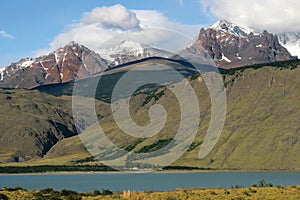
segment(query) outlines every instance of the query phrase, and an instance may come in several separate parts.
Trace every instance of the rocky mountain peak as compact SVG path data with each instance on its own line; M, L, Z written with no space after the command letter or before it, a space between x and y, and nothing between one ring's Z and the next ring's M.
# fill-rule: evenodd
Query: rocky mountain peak
M0 87L6 87L15 88L19 87L24 88L32 88L41 85L47 84L60 83L69 81L73 80L77 78L83 78L88 76L94 73L102 71L107 68L107 62L97 54L86 47L78 44L73 41L65 46L58 49L52 52L47 55L35 58L30 58L22 59L18 62L12 64L4 69L0 74Z
M231 68L260 63L265 63L277 61L288 60L292 58L289 52L282 46L280 44L277 36L265 31L260 34L257 33L250 28L239 26L224 20L220 20L209 28L201 30L197 39L192 46L188 47L185 51L191 53L195 53L201 56L208 54L215 62L218 67L225 68Z
M254 29L244 26L239 26L233 23L226 20L219 20L208 28L212 29L226 33L228 33L237 36L241 37L245 37L251 33L255 33Z

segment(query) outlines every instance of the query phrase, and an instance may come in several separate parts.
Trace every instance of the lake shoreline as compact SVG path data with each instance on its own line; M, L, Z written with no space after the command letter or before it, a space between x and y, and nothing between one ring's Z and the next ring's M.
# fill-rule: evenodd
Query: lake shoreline
M0 173L1 177L3 175L8 176L13 175L11 176L20 175L80 175L101 174L145 174L149 173L160 174L172 174L177 173L181 174L192 173L229 173L227 172L234 173L247 173L268 172L300 172L300 170L158 170L156 171L56 171L42 172L22 173Z
M126 172L73 172L45 173L23 174L6 174L0 175L0 187L8 187L13 188L18 186L29 190L31 189L38 190L46 188L52 188L56 190L60 190L65 189L83 192L87 192L93 190L93 188L104 189L109 189L116 192L120 192L124 190L145 191L163 191L174 190L178 188L226 188L238 186L247 187L254 185L262 181L266 184L272 183L275 186L300 185L300 172L283 171L253 172L231 172L206 172L193 171L183 172L168 171L150 172Z

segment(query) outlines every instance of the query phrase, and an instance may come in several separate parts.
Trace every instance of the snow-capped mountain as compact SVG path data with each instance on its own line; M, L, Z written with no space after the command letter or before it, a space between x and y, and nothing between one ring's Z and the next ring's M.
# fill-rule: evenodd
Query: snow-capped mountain
M292 32L288 33L278 34L278 37L281 44L283 46L290 52L292 56L298 56L296 57L300 58L300 32Z
M239 26L231 22L224 20L220 20L218 21L209 27L209 28L220 31L225 33L229 33L238 37L247 37L250 33L257 34L254 29L251 28L246 26Z
M36 58L28 58L22 59L18 62L12 64L4 69L0 74L0 87L4 87L15 88L19 87L24 88L32 88L40 85L58 83L66 82L77 78L81 78L86 77L92 74L97 72L102 71L107 68L107 61L94 52L84 46L78 44L74 42L72 42L67 45L58 49L50 54ZM82 70L78 71L81 66Z
M172 54L166 51L160 49L154 48L148 45L133 41L126 40L110 48L106 49L101 49L96 52L104 58L109 62L110 67L112 67L129 62L151 57L158 57L169 58L173 55Z
M280 44L277 36L264 31L258 35L253 29L246 27L241 27L225 20L221 20L210 27L206 29L202 28L196 41L189 47L183 51L186 52L200 55L205 57L209 55L214 61L218 67L225 68L231 68L254 64L261 63L265 63L277 61L288 60L292 58L289 52Z
M64 47L62 47L47 55L36 58L29 58L21 59L19 62L13 63L4 69L0 68L0 87L19 88L32 88L41 85L66 82L79 78L83 78L95 73L103 71L108 68L112 68L118 65L146 58L153 57L171 58L176 59L172 53L137 42L125 40L114 46L104 49L99 49L95 52L82 45L72 42ZM212 58L218 67L225 68L232 68L259 63L263 63L293 59L291 55L287 50L288 48L292 53L292 55L300 55L300 33L289 33L279 35L279 40L276 35L271 34L266 31L259 33L249 27L239 26L235 24L224 20L221 20L206 29L202 28L197 38L192 44L182 51L182 53L190 53ZM80 66L83 69L78 72Z
M0 77L1 82L4 78L5 78L10 76L17 71L25 68L30 66L31 65L35 62L35 59L31 58L24 58L22 59L16 63L14 63L6 68L1 68Z
M151 57L157 57L170 58L173 54L163 50L151 47L147 45L132 41L124 41L108 49L101 49L96 52L92 51L86 47L73 42L50 53L50 54L36 58L26 58L10 65L1 71L0 72L0 87L17 88L32 88L41 85L57 83L61 83L73 80L77 78L83 78L95 73L103 71L110 67L111 68L118 65L129 62ZM80 67L84 70L78 71Z

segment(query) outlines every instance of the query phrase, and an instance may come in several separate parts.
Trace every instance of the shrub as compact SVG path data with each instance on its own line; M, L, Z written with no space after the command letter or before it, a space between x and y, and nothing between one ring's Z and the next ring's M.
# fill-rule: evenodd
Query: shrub
M247 196L251 196L249 192L248 191L244 191L243 194Z
M167 199L165 200L180 200L176 197L167 197Z
M51 188L46 188L42 190L39 192L46 194L48 194L55 191Z
M94 189L92 193L92 196L96 196L101 195L101 192L99 190L95 189Z
M249 191L252 193L257 193L257 190L250 188L249 187Z
M239 197L235 197L237 198L233 198L232 200L243 200L245 198Z
M78 193L74 191L70 190L68 190L64 189L60 192L62 196L66 196L77 195Z
M73 195L68 196L67 195L66 200L82 200L82 198L80 194L75 194Z
M42 192L42 191L37 192L34 194L34 198L32 199L37 200L61 200L60 196L61 196L59 192L58 191L54 191L54 190L48 193L47 192L51 190L46 189L46 190Z
M26 190L20 187L16 187L14 188L6 188L7 191L13 191L24 190Z
M101 195L112 195L113 193L113 192L107 189L103 189L101 193L103 194Z
M2 194L0 194L0 199L3 200L7 200L10 199L6 196L8 195Z
M268 187L273 187L273 184L272 183L268 183Z
M226 191L225 189L224 194L230 194L230 193L227 189Z
M242 187L243 186L235 185L230 187L233 189L238 189Z
M271 183L265 183L267 182L263 179L259 181L258 184L259 187L273 187L273 184Z

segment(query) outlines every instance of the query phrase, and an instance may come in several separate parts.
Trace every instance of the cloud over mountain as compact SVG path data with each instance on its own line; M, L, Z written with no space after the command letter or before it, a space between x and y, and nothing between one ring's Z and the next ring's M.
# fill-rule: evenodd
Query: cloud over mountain
M56 36L50 44L48 48L42 49L36 52L37 55L45 54L67 44L72 41L75 41L88 47L95 50L104 42L116 36L125 34L129 31L135 31L134 38L139 42L141 42L159 47L173 40L173 44L175 40L173 32L182 32L188 38L192 38L197 35L201 25L187 25L171 21L161 13L155 10L130 10L119 4L108 7L97 7L85 14L75 23L68 25L64 31ZM158 36L157 32L153 30L148 30L152 28L168 29L169 31L165 31L164 34ZM167 37L168 42L163 42L161 41ZM186 41L184 41L184 45L186 45Z
M241 25L245 25L250 26L256 29L262 30L266 29L270 31L275 33L290 32L300 31L300 23L299 25L300 14L299 10L300 6L300 0L267 0L263 1L259 0L242 0L244 1L236 0L199 0L204 10L221 19L225 19L236 23Z

